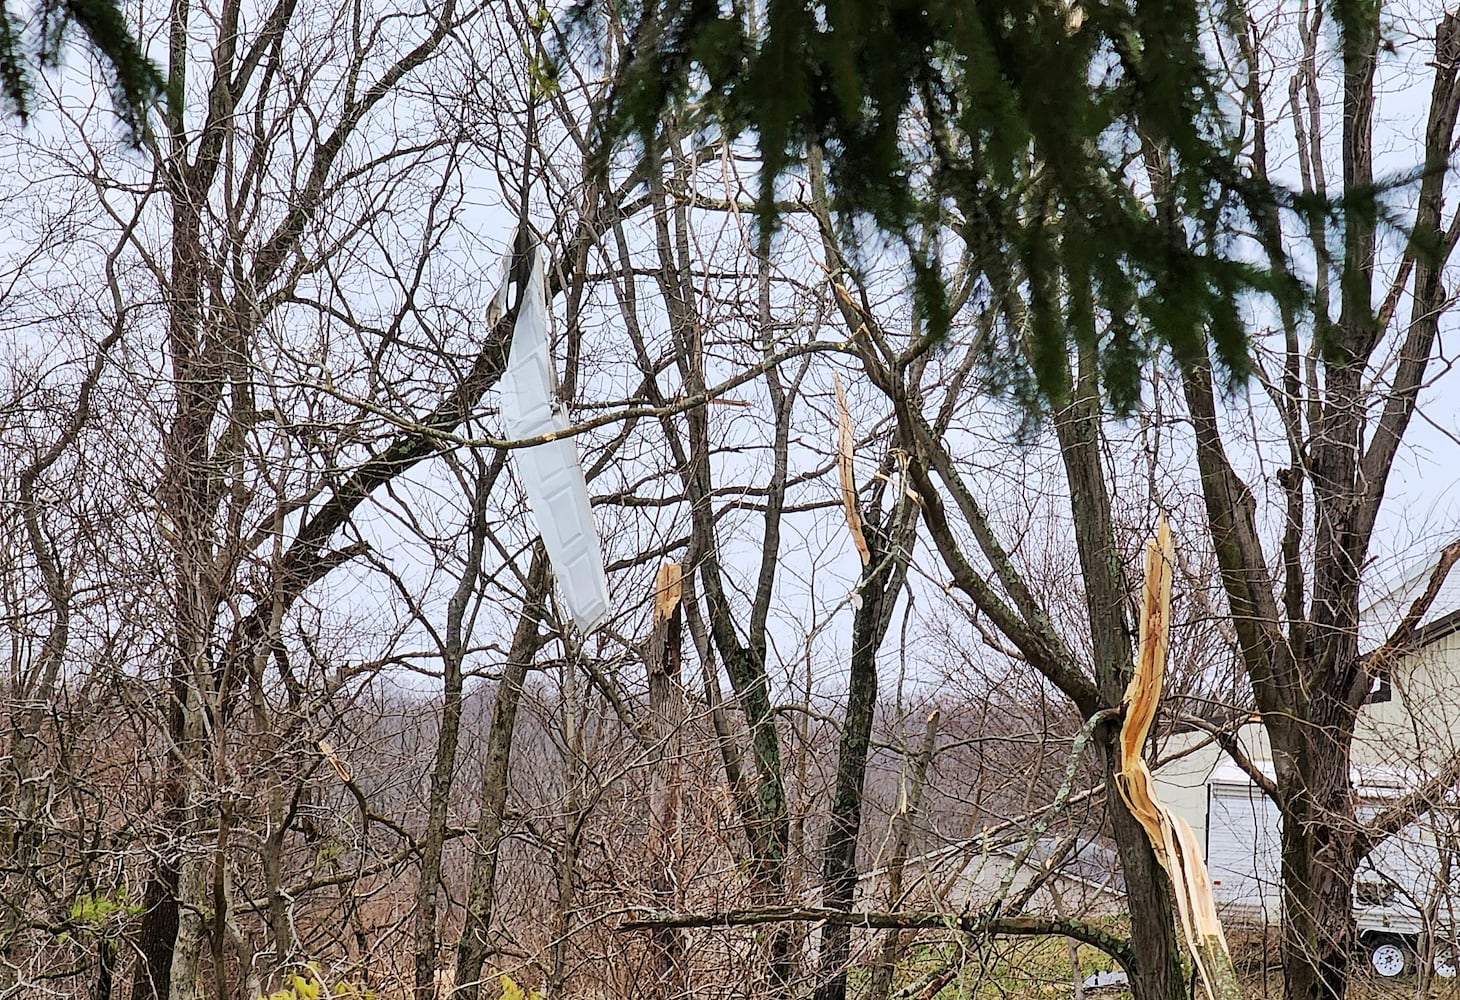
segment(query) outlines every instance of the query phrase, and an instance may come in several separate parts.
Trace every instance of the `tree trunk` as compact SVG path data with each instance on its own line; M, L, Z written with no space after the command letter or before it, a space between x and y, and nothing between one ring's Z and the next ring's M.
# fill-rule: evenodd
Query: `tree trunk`
M1109 705L1120 704L1134 664L1127 600L1129 593L1116 543L1100 439L1100 402L1095 382L1096 363L1088 347L1082 349L1072 386L1073 398L1054 418L1070 492L1071 506L1091 632L1095 677L1103 700ZM1135 1000L1178 1000L1187 992L1179 959L1170 881L1158 862L1145 831L1118 794L1106 794L1107 810L1124 874L1131 925L1131 943L1138 962L1130 972L1130 989ZM1115 774L1121 769L1118 727L1106 723L1096 735L1102 752L1106 789L1115 789Z
M91 995L92 1000L111 1000L112 995L117 954L116 941L104 932L97 939L97 976L92 986Z
M737 632L736 613L726 592L715 533L711 468L712 436L706 407L687 410L688 449L682 471L692 526L685 562L697 567L711 635L745 719L755 777L748 800L754 811L741 814L748 849L747 866L758 906L778 906L787 902L790 823L777 721L767 675L768 641L766 627L776 576L781 516L786 492L791 406L774 367L765 372L776 418L773 477L765 499L764 533L745 643ZM676 200L670 209L664 184L657 170L649 171L649 189L655 202L656 245L661 265L656 273L667 308L687 393L705 392L705 354L691 261L689 228L684 201ZM768 988L772 997L790 997L793 962L791 933L782 925L768 930ZM761 314L769 310L767 262L760 260ZM676 168L687 170L685 157L675 156Z
M136 946L138 952L131 993L135 1000L166 1000L174 944L177 934L179 913L176 900L179 884L179 874L176 863L159 856L144 895L142 916Z
M854 628L847 707L843 723L836 778L828 830L825 839L823 877L823 905L828 908L851 909L857 881L857 839L860 827L866 762L877 697L876 653L879 641L867 619L874 619L881 611L882 597L868 592L878 584L864 575L863 605L857 612ZM851 927L830 924L822 929L820 982L815 994L816 1000L846 1000Z
M562 836L555 860L557 903L552 939L547 991L549 996L565 997L570 960L569 944L573 933L578 905L576 878L581 835L585 818L584 793L584 746L585 708L578 676L582 653L577 641L565 641L559 704L562 729L561 758L564 793L561 811Z
M909 538L917 513L902 495L894 496L894 509L885 514L879 509L885 480L881 480L866 511L864 536L868 549L859 585L860 603L854 616L846 714L843 723L830 819L824 845L823 906L847 911L853 906L858 877L857 854L867 759L878 694L877 656L905 578ZM851 928L843 924L828 924L822 930L820 980L815 1000L846 1000ZM854 489L848 464L843 487Z
M427 828L422 839L422 853L415 901L416 911L414 932L415 994L417 1000L433 1000L436 990L437 900L445 835L448 802L456 759L462 706L462 661L456 650L446 652L444 667L444 701L429 795Z
M433 1000L436 994L437 948L437 901L447 822L447 807L455 773L462 708L463 665L470 638L467 620L468 604L475 589L487 533L485 518L486 501L494 475L480 465L469 530L469 543L462 575L448 604L443 659L443 708L428 801L428 823L423 839L421 864L416 896L415 943L415 994L418 1000ZM506 456L500 454L492 469L499 471Z
M1275 758L1291 760L1291 767L1279 766L1279 786L1281 794L1284 927L1284 995L1287 1000L1341 1000L1346 994L1356 930L1352 907L1352 888L1356 870L1354 800L1349 771L1353 715L1342 706L1331 706L1337 710L1322 713L1337 716L1324 723L1284 725L1281 732L1292 740L1291 746L1275 746Z
M677 902L676 844L679 836L682 754L681 730L685 718L681 683L682 599L682 570L678 563L663 563L656 578L652 630L646 656L650 717L654 730L653 766L651 773L649 843L650 889L656 909L672 910ZM686 957L680 933L665 927L652 932L650 942L655 996L671 1000L689 997Z
M175 938L168 980L169 984L168 1000L198 1000L201 996L201 961L204 942L208 933L204 917L206 902L206 888L205 868L201 856L195 855L186 858L181 867L180 889L177 900L179 912L178 930Z
M1127 905L1131 921L1131 947L1138 961L1130 971L1130 991L1135 1000L1181 1000L1187 996L1187 986L1179 957L1171 889L1168 877L1156 859L1143 828L1117 794L1107 794L1107 808L1126 885ZM1114 777L1121 767L1117 727L1106 725L1103 729L1101 744L1104 761L1104 778L1108 789L1115 788Z
M507 792L515 720L527 672L540 641L538 623L547 575L541 546L535 549L524 603L502 678L497 689L482 774L480 810L476 831L477 852L473 862L465 908L465 917L458 948L452 996L455 1000L476 1000L480 993L482 971L490 949L490 927L494 903L495 885Z
M922 744L908 774L903 807L895 818L892 853L888 866L885 898L887 910L894 911L902 907L902 876L912 838L912 826L919 809L927 775L936 747L940 713L935 709L928 717ZM893 929L886 933L877 964L873 970L867 1000L885 1000L890 992L903 938L903 930Z

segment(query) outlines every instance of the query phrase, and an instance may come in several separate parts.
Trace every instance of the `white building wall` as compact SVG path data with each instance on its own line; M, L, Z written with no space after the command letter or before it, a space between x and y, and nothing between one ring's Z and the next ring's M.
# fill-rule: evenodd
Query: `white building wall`
M1391 673L1392 699L1364 707L1356 733L1354 763L1393 767L1422 779L1460 751L1460 632L1453 633L1396 662Z
M1360 776L1367 770L1384 780L1411 788L1460 752L1460 631L1442 638L1394 664L1391 677L1392 696L1388 701L1366 704L1360 712L1353 749L1353 763ZM1168 738L1159 755L1155 776L1158 792L1170 808L1189 822L1204 845L1207 838L1207 786L1216 768L1230 759L1206 733L1190 732ZM1250 760L1271 767L1271 750L1261 723L1251 722L1238 731L1238 740Z
M1207 733L1183 733L1168 739L1158 758L1158 765L1154 772L1155 783L1162 800L1172 811L1186 819L1203 845L1207 843L1207 787L1217 767L1230 759ZM1253 761L1270 761L1271 755L1265 730L1259 723L1253 722L1244 726L1237 734L1237 739L1245 754Z

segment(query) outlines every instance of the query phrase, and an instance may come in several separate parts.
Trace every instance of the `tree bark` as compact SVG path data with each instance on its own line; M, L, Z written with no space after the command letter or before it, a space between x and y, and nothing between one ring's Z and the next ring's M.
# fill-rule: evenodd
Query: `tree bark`
M476 1000L480 994L482 971L491 949L490 928L495 898L495 887L507 795L515 721L525 679L533 657L541 642L539 626L547 579L545 559L539 546L534 552L522 610L514 633L503 675L497 689L481 779L480 811L475 833L476 847L465 906L465 917L458 946L452 1000Z
M918 813L927 775L936 747L940 713L935 709L928 717L922 743L908 774L904 802L895 819L891 857L888 865L885 898L888 910L897 910L901 904L903 871L912 839L913 823ZM904 931L896 928L888 931L884 939L877 964L873 971L867 1000L885 1000L890 992L900 954Z
M902 496L893 497L894 508L885 514L878 509L885 480L879 480L876 498L863 515L868 553L858 587L859 604L854 615L846 713L843 722L830 818L823 849L823 905L828 908L851 910L858 880L857 845L862 813L865 773L878 693L877 657L905 579L911 530L916 521L916 508ZM844 924L829 924L822 929L820 971L821 982L815 993L816 1000L846 1000L851 928Z
M654 739L650 795L650 821L648 852L651 866L650 891L656 907L672 910L676 903L676 867L680 817L682 732L684 721L683 691L681 686L683 595L680 565L676 563L664 563L656 576L651 635L646 650L650 716ZM652 933L650 943L655 995L668 1000L690 997L687 958L680 935L672 928L660 928Z
M422 839L422 855L416 895L415 942L415 993L417 1000L434 1000L436 993L437 949L437 901L447 822L447 807L455 773L462 708L463 664L471 636L466 617L471 596L475 591L487 535L486 512L488 497L506 455L500 453L491 470L479 466L469 527L469 541L462 574L448 604L443 665L443 707L429 794L427 827Z
M1110 501L1100 449L1100 403L1095 383L1095 362L1086 348L1078 360L1071 401L1055 415L1055 425L1067 478L1094 656L1094 673L1101 696L1108 705L1120 705L1133 665L1127 585L1115 536ZM1143 827L1117 795L1106 796L1107 809L1125 878L1133 950L1139 959L1130 976L1131 991L1136 1000L1177 1000L1187 992L1179 957L1169 879L1156 858ZM1106 787L1112 789L1121 766L1117 726L1106 724L1096 734L1101 749Z
M1349 961L1357 938L1351 893L1358 862L1355 846L1358 829L1354 814L1355 798L1349 774L1355 712L1346 705L1336 705L1319 689L1310 704L1310 720L1275 727L1274 757L1292 763L1279 769L1283 898L1285 995L1293 1000L1342 1000L1349 983Z

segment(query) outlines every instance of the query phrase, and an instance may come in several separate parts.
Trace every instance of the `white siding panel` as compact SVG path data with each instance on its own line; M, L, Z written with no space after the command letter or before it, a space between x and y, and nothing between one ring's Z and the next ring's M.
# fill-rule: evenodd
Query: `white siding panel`
M552 567L558 588L576 624L585 634L598 624L609 611L609 596L602 554L583 471L572 438L564 438L514 451L515 463ZM569 424L555 403L548 339L543 253L540 247L535 253L531 275L516 324L507 367L499 385L502 419L509 437L522 440L565 429Z

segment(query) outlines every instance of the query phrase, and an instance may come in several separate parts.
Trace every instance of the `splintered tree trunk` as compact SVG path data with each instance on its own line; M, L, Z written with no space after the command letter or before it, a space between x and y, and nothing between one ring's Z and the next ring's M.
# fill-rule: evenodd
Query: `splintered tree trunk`
M692 526L685 562L697 569L709 630L745 719L753 774L746 773L745 794L738 796L748 853L745 861L755 906L781 906L788 900L790 822L777 720L767 669L768 648L767 621L777 578L780 524L786 496L791 407L775 366L764 372L776 415L775 470L764 500L766 509L760 566L754 581L750 620L738 628L739 615L726 590L716 537L711 470L714 451L707 407L693 407L684 414L688 432L681 461ZM696 308L697 281L691 266L690 224L684 199L671 200L658 164L667 147L676 170L687 171L690 158L678 155L677 139L666 129L667 146L652 150L654 164L647 176L654 213L660 266L656 273L668 312L686 393L705 392L705 356L702 319ZM792 997L794 960L791 930L782 924L767 930L767 992L774 997ZM762 327L770 332L768 263L760 264ZM678 432L665 420L666 432L678 442Z
M682 596L682 571L678 563L669 562L662 565L656 578L652 629L647 654L650 717L655 728L655 752L651 775L649 852L651 868L650 887L656 909L672 910L676 902L676 843L678 838L681 788L681 732L684 710L681 684ZM667 1000L689 996L685 953L679 931L662 927L653 932L650 941L656 995Z
M849 911L855 900L858 877L857 844L862 813L866 767L878 695L877 656L903 584L909 554L907 544L915 528L917 512L903 492L894 492L891 511L881 509L887 479L876 481L872 501L863 512L859 499L853 461L855 441L851 414L839 380L834 381L838 415L839 476L847 526L863 563L858 588L860 600L854 613L846 714L843 721L830 819L825 837L823 875L824 906ZM851 927L833 923L823 927L820 978L815 1000L846 1000Z
M1116 544L1111 503L1101 449L1100 401L1094 373L1097 365L1089 347L1082 347L1074 375L1075 397L1056 417L1055 424L1070 489L1070 498L1090 626L1096 683L1107 705L1121 704L1132 671L1134 655L1127 602L1130 591L1122 570ZM1139 961L1130 972L1131 991L1136 1000L1177 1000L1187 993L1179 960L1170 882L1157 860L1144 829L1118 794L1107 794L1107 809L1126 883L1133 950ZM1107 790L1116 788L1115 777L1122 767L1117 728L1107 724L1098 733Z
M1186 982L1180 963L1175 934L1175 920L1169 879L1155 857L1143 828L1116 794L1107 795L1108 811L1124 876L1131 927L1132 951L1143 960L1131 972L1131 993L1138 1000L1179 1000L1187 995ZM1106 788L1115 788L1115 776L1121 768L1119 741L1111 737L1103 743Z

